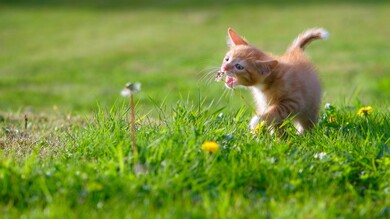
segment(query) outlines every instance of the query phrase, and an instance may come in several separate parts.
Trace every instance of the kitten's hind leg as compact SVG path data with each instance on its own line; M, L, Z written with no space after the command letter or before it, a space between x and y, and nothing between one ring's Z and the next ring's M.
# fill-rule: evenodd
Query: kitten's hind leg
M310 118L309 119L307 115L306 117L300 118L296 121L294 125L297 129L299 133L299 134L303 134L306 131L314 127L314 126L318 119L315 115L314 117Z

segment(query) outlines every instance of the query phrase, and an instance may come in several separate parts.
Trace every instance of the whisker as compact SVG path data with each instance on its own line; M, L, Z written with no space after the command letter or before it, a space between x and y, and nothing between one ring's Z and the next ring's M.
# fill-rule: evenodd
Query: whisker
M205 82L206 84L210 84L214 79L216 74L219 69L219 67L213 67L211 68L205 69L199 72L199 74L202 74L201 78L200 76L199 82ZM209 71L206 73L204 72Z
M205 72L209 72L208 73L212 72L216 72L219 68L220 67L208 67L210 68L206 68L198 72L198 75L204 75Z

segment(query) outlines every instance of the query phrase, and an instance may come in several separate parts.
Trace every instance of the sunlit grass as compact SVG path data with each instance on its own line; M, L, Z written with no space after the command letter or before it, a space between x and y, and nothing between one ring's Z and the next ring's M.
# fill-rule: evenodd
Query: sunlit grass
M390 128L388 111L380 108L361 118L357 113L361 106L327 105L327 109L322 111L319 126L302 136L296 135L296 130L288 125L283 139L264 133L251 134L247 129L248 111L243 109L228 114L213 106L179 103L173 110L175 116L164 119L158 124L152 123L145 117L137 122L137 146L139 150L139 161L146 170L140 175L133 171L134 160L128 122L128 109L119 105L113 106L109 111L101 110L85 124L75 122L55 129L34 118L30 119L31 126L42 131L27 130L23 135L3 131L1 159L1 181L0 185L3 213L15 216L23 214L49 217L94 215L98 217L102 215L117 217L136 216L153 218L159 215L163 217L273 217L383 217L388 216L389 197L388 186L390 158L388 149ZM6 121L5 125L11 132L22 128L23 121Z
M390 117L389 113L390 81L390 52L388 20L390 5L383 1L376 4L352 3L285 3L278 1L259 4L249 0L250 4L228 2L223 4L200 1L193 6L187 1L159 1L154 6L142 2L105 5L103 0L96 3L69 3L61 0L54 3L0 3L0 207L3 217L52 218L284 218L388 218L390 210L390 153ZM233 27L251 42L264 50L280 54L301 31L318 25L330 31L330 40L312 43L306 50L319 70L324 92L320 123L304 135L298 135L291 124L286 123L284 137L271 136L262 125L251 134L247 124L253 113L252 101L245 89L234 91L224 89L223 83L214 82L214 74L226 50L226 28ZM121 88L127 81L140 81L143 87L135 100L135 123L138 157L134 156L130 134L128 101L120 97ZM136 172L135 159L144 170Z

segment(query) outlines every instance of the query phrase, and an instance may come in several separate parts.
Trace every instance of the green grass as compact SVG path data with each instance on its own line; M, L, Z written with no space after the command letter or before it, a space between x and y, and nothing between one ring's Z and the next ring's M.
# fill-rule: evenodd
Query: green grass
M390 218L390 113L390 62L388 17L390 6L385 0L372 3L349 1L321 3L317 1L266 1L260 4L250 0L237 3L233 1L209 3L205 1L136 1L128 3L119 0L109 3L102 1L53 1L40 0L27 3L19 1L1 1L0 6L0 207L3 218L218 218ZM255 134L249 132L248 123L252 113L251 108L240 96L252 104L246 90L227 92L222 83L210 82L207 73L219 65L226 50L225 40L227 27L232 27L260 48L280 55L292 40L305 28L320 26L327 28L332 36L329 40L313 43L306 51L318 68L324 91L323 105L328 102L333 106L322 110L319 124L309 133L297 136L289 121L285 125L286 135L280 138L270 135L265 131ZM120 91L127 81L142 82L142 91L136 95L137 141L140 162L146 171L140 174L135 170L129 129L127 100L119 96ZM215 153L202 152L201 145L208 140L218 142L220 150ZM356 113L362 106L373 106L373 113L360 118Z
M77 119L61 122L62 126L54 128L44 122L36 122L25 134L8 133L3 145L12 146L2 150L0 166L0 189L2 210L4 214L14 218L25 214L31 217L109 217L176 218L185 217L194 218L213 217L230 218L245 217L334 218L338 217L349 218L385 218L389 216L390 197L388 180L390 176L390 151L389 144L390 134L389 113L384 109L376 109L368 116L360 117L355 113L359 107L334 106L323 112L320 124L311 132L299 137L287 123L287 135L282 138L273 137L266 133L254 135L247 131L248 112L242 109L228 115L213 106L180 103L174 109L174 116L162 120L157 124L146 119L139 121L137 127L137 143L140 154L140 162L146 169L146 173L138 175L133 171L134 162L127 120L128 112L125 107L115 106L109 112L99 111L87 124L77 123ZM201 144L207 140L217 141L221 149L215 153L201 151ZM5 121L11 130L21 130L20 122Z

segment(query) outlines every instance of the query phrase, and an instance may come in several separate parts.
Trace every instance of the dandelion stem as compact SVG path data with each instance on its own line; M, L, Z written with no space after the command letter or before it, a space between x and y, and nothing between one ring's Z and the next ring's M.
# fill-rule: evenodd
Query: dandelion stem
M27 133L28 119L27 114L25 114L24 118L25 116L24 120L25 118L25 128L24 126L25 130L26 134Z
M138 159L138 154L136 145L135 136L135 121L134 104L134 100L133 95L130 95L130 123L131 127L130 128L131 132L132 146L135 162L136 164Z
M256 113L256 111L249 103L244 97L241 93L242 92L240 92L235 89L234 88L234 93L236 93L244 102L252 111L255 115Z

